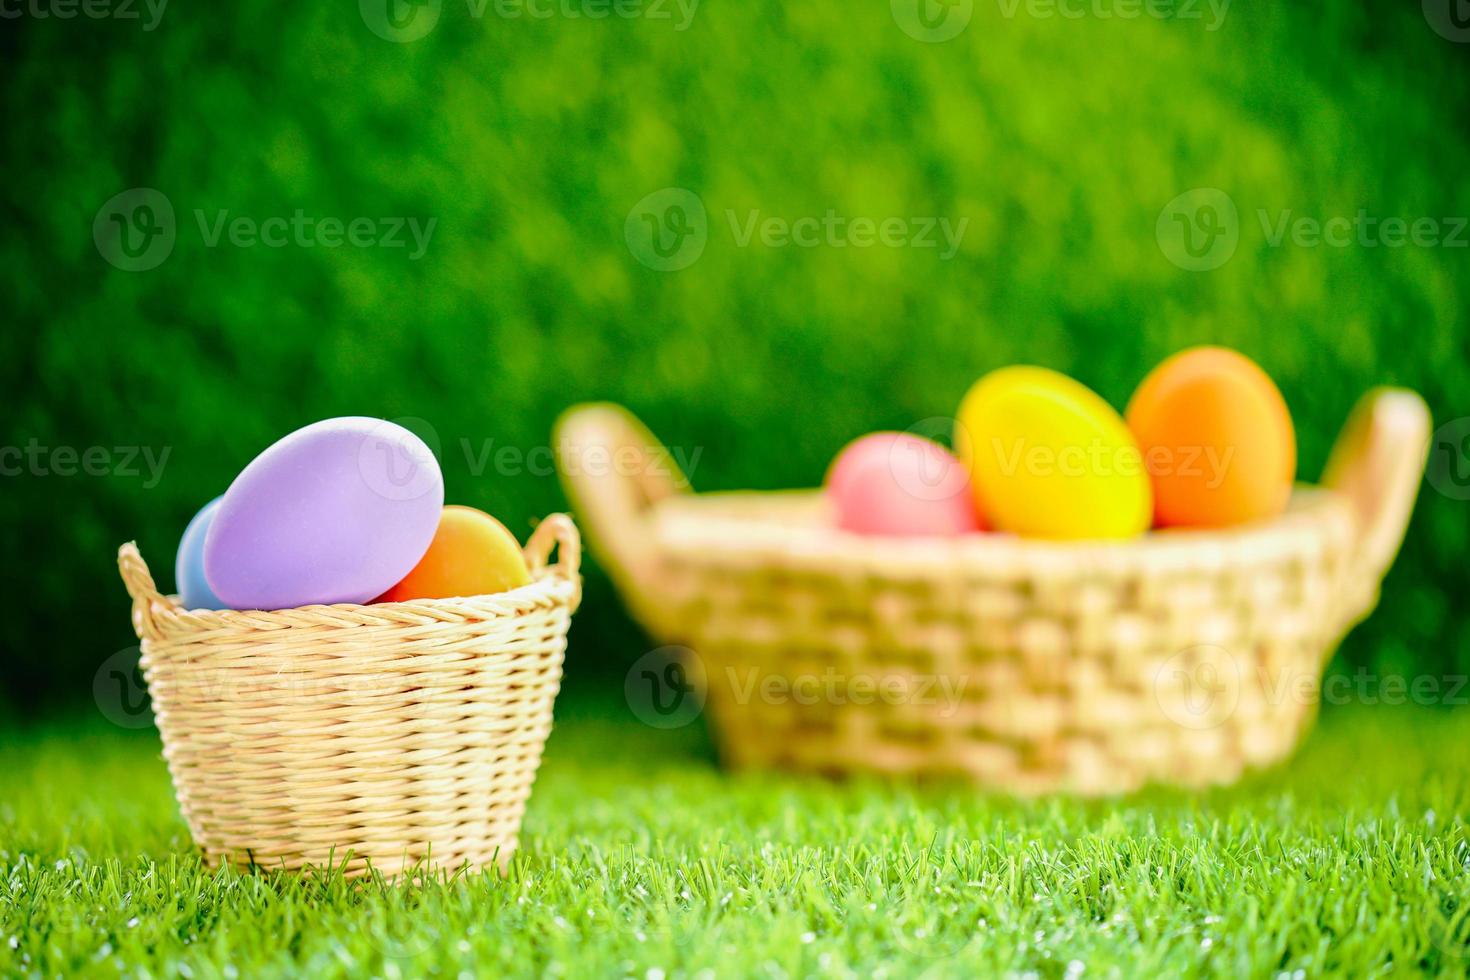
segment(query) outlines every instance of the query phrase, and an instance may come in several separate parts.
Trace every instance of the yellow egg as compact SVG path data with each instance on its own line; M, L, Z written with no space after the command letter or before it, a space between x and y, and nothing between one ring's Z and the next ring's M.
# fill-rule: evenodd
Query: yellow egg
M1090 389L1059 373L1040 367L1012 366L987 374L970 389L959 408L955 437L956 446L970 473L978 504L992 527L1024 536L1051 539L1113 539L1133 537L1149 529L1152 512L1151 488L1137 444L1119 414Z

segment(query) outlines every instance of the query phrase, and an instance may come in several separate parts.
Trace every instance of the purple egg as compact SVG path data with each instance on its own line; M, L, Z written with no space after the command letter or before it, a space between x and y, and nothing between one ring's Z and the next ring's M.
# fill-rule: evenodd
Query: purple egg
M272 610L313 604L366 603L398 582L418 563L433 539L443 507L443 478L434 454L417 435L392 422L363 416L323 420L291 433L262 452L235 479L222 498L204 541L204 573L215 594L232 608Z

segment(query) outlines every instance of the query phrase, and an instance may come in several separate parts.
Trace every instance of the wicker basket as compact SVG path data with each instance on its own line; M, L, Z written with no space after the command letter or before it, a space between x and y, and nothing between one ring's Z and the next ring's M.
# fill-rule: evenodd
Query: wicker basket
M1038 542L994 534L948 539L872 538L834 530L820 492L691 494L668 454L636 420L614 405L588 405L567 413L557 430L564 481L596 553L639 620L663 643L688 644L686 674L701 678L721 755L733 767L775 767L812 772L958 776L1011 792L1117 793L1153 783L1221 783L1288 755L1315 714L1322 667L1347 629L1370 611L1406 527L1425 462L1430 424L1424 402L1410 391L1380 390L1363 399L1336 446L1322 488L1300 487L1286 515L1271 523L1229 530L1154 533L1133 542Z
M524 549L533 572L533 584L499 595L367 605L314 606L270 612L184 610L175 598L161 596L133 543L119 549L120 571L130 594L143 671L183 818L209 864L231 863L277 869L334 866L356 876L372 867L391 875L412 869L505 866L517 846L520 822L549 732L570 619L580 597L578 532L569 517L553 514L538 526ZM546 565L554 545L560 551L557 565Z

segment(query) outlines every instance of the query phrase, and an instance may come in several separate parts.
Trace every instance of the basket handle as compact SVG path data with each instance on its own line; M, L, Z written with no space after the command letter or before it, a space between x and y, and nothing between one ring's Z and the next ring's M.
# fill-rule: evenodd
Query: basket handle
M659 501L690 489L689 481L665 447L627 410L610 402L578 405L566 411L556 423L554 436L561 479L566 494L588 530L588 544L637 617L647 625L657 622L659 562L649 518L650 509Z
M156 618L157 607L170 608L171 601L159 592L149 569L141 556L135 542L128 542L119 548L117 560L121 576L132 601L132 618L134 630L140 640L157 639L161 634Z
M1406 389L1378 388L1367 393L1355 407L1333 447L1321 483L1349 498L1359 519L1356 551L1350 568L1343 631L1365 618L1378 603L1380 583L1401 546L1428 457L1432 424L1429 409L1419 394Z
M578 594L573 603L574 608L580 599L580 585L581 537L575 524L567 514L554 513L543 519L533 531L523 550L529 568L533 575L543 569L578 586ZM554 547L559 558L554 565L548 565L551 552Z

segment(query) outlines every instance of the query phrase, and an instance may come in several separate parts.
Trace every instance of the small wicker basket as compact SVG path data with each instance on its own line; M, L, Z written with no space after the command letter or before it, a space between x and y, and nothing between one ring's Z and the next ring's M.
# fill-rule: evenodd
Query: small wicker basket
M524 550L533 572L533 584L498 595L367 605L313 606L269 612L186 610L160 593L133 543L119 549L119 566L132 600L133 623L141 642L141 664L177 797L193 837L210 866L225 863L289 870L332 866L353 875L497 865L503 869L517 847L520 823L551 725L571 616L580 599L578 532L569 517L554 514L539 524ZM557 564L547 565L553 546L560 552Z
M1010 792L1118 793L1156 782L1194 785L1232 781L1245 770L1285 758L1315 715L1322 667L1342 636L1376 604L1379 582L1399 547L1423 471L1430 429L1427 407L1411 392L1383 389L1363 399L1336 446L1321 488L1300 487L1287 513L1273 522L1227 530L1155 532L1133 542L1040 542L994 534L948 539L865 538L835 530L820 492L692 494L668 454L634 418L614 405L585 405L566 414L557 431L564 482L601 561L637 617L661 643L688 644L686 677L702 682L717 742L728 765L816 772L956 776Z

